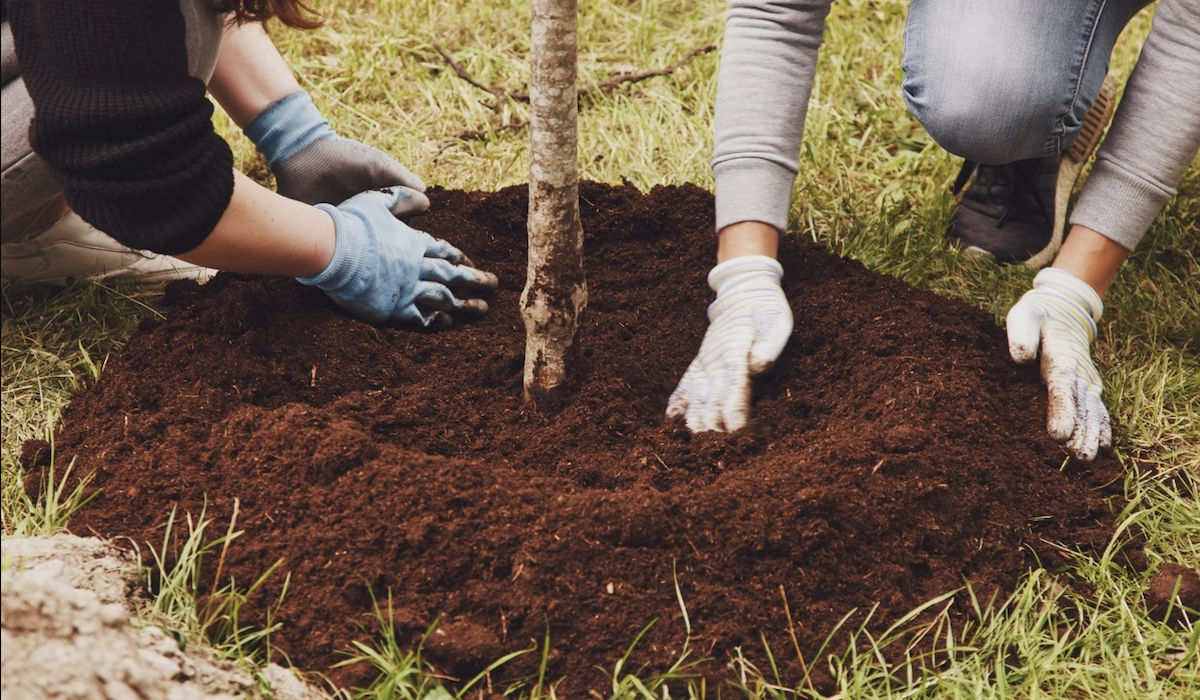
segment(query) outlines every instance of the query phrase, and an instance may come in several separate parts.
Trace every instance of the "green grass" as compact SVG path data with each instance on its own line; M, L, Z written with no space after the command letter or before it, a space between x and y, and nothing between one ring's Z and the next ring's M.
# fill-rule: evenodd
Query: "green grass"
M389 591L385 613L372 591L373 612L370 625L360 625L364 632L375 637L371 643L356 641L345 654L347 658L335 665L335 668L365 664L373 669L376 677L367 687L338 690L338 694L348 700L448 700L471 697L486 687L488 694L495 692L490 673L504 667L508 662L521 656L539 651L538 645L508 653L490 664L473 678L455 683L452 692L434 670L422 657L424 647L429 637L436 632L438 621L434 621L415 648L408 648L400 644L395 632L393 599ZM519 680L508 683L507 689L511 692L526 685ZM534 687L534 695L541 686L542 676ZM546 657L543 653L541 668L545 669ZM542 649L548 651L548 638Z
M63 523L39 525L29 519L35 505L26 498L22 485L23 473L18 462L22 443L32 438L53 442L53 429L70 394L97 380L112 353L117 352L141 319L153 314L154 293L123 286L75 285L58 294L44 293L15 296L5 292L0 300L0 330L2 381L0 399L3 421L0 427L0 469L3 477L0 510L4 533L30 534L58 529ZM54 511L55 504L43 503L40 507Z
M215 537L210 534L213 523L203 511L194 517L190 514L179 516L174 510L168 515L161 546L150 551L153 564L145 568L147 588L150 592L149 602L141 612L143 622L167 629L182 645L202 640L221 658L233 661L251 674L260 693L270 688L260 671L272 658L270 635L282 626L272 621L287 595L290 574L285 576L279 597L267 610L265 627L242 624L241 609L257 594L284 562L279 560L252 582L240 584L232 576L226 581L224 575L224 563L229 547L243 532L236 529L238 506L235 500L234 512L225 533ZM217 566L210 582L202 579L204 560L217 558Z
M935 657L912 658L910 667L885 668L878 648L904 642L887 635L833 655L829 661L841 698L1190 698L1200 694L1197 629L1174 629L1148 618L1141 597L1146 580L1163 562L1200 566L1200 284L1200 166L1198 161L1110 289L1094 355L1105 382L1105 399L1118 426L1116 449L1129 465L1129 507L1120 517L1144 536L1149 571L1132 575L1108 559L1074 555L1078 594L1061 575L1035 571L1007 601L980 601L969 628L954 628L942 616L924 634L941 640ZM959 161L932 144L899 99L904 2L848 0L833 7L810 108L791 220L792 231L913 285L971 303L1002 320L1008 308L1029 286L1034 271L972 262L947 249L942 236L952 203L947 190ZM528 3L473 3L460 0L377 0L373 3L319 2L330 18L325 27L305 34L274 27L273 36L337 131L388 150L434 186L489 190L525 182L527 166L527 132L502 126L525 121L527 105L509 101L492 110L493 97L459 79L432 46L437 41L477 80L513 91L524 89L528 76ZM48 438L70 393L90 384L154 305L154 294L125 288L74 287L60 294L3 299L2 528L7 535L57 528L73 504L68 493L40 505L23 498L18 448L29 437ZM581 176L604 182L631 181L641 188L689 181L711 189L711 125L718 53L699 54L676 72L585 99L580 114ZM621 72L670 65L693 48L721 41L723 1L587 0L580 5L580 80L583 87ZM736 658L731 660L744 688L698 688L682 676L639 678L634 668L615 671L612 697L692 696L811 697L811 688L782 689L769 668L752 668ZM441 685L424 681L418 656L383 639L359 656L385 652L416 697ZM1144 12L1126 32L1112 59L1120 83L1128 76L1150 22ZM270 180L262 160L225 117L218 116L218 127L231 140L238 165L263 181ZM555 679L545 677L513 692L553 698ZM484 131L485 137L460 141L457 134ZM398 690L363 697L407 697Z

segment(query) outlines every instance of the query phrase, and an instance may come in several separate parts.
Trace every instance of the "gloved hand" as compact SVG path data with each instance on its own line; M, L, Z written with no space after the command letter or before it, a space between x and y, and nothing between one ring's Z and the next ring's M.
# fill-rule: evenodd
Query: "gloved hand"
M333 217L337 236L334 256L326 268L315 276L296 279L303 284L315 286L325 291L335 303L356 316L373 323L391 320L441 328L452 325L451 313L484 314L489 309L482 299L457 299L450 288L490 290L499 286L495 275L475 269L463 253L448 243L408 226L395 217L428 208L428 199L421 193L405 187L393 187L388 190L364 192L335 207L324 202L315 206Z
M712 268L708 277L709 285L718 295L708 309L710 324L697 355L669 399L667 417L685 416L688 428L694 431L736 431L746 424L750 395L750 378L767 370L780 355L793 329L793 315L780 286L782 267L774 258L757 255L733 258Z
M1035 277L1032 290L1025 293L1007 314L1007 329L1011 357L1024 364L1033 360L1041 349L1041 375L1048 389L1049 401L1047 428L1051 437L1060 442L1067 442L1071 452L1080 459L1092 460L1100 447L1110 447L1112 438L1110 417L1102 401L1102 382L1090 356L1090 344L1094 340L1103 308L1102 301L1090 285L1064 270L1046 267Z
M399 185L423 192L426 186L419 178L386 153L362 143L338 136L318 111L307 92L301 91L286 96L268 106L247 125L245 133L263 154L276 177L278 194L310 204L325 203L338 204L361 192Z

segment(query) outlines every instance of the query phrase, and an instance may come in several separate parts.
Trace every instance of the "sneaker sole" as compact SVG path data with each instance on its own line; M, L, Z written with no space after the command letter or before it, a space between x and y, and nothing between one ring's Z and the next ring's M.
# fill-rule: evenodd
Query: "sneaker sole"
M214 269L197 266L191 266L172 269L146 272L125 271L117 272L110 271L85 275L52 277L31 279L2 277L0 283L6 290L15 292L48 287L64 288L74 281L81 281L89 283L100 283L110 280L134 280L139 285L146 288L156 288L173 281L189 279L201 284L207 283L218 271Z
M977 246L968 246L961 249L962 255L968 259L974 261L978 261L995 262L995 256L992 252Z
M1106 76L1101 89L1092 107L1086 115L1079 135L1064 154L1057 178L1055 196L1055 208L1052 234L1047 246L1025 261L1025 265L1035 269L1043 267L1052 261L1063 244L1069 201L1074 187L1085 165L1097 148L1115 110L1115 84L1111 76Z

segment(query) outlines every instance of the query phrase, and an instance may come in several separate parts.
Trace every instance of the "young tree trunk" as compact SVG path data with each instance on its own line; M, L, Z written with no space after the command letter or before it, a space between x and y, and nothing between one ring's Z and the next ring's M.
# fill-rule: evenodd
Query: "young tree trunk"
M531 107L531 157L528 226L528 277L521 301L527 336L524 375L525 399L548 409L557 403L569 370L567 365L577 332L578 318L585 307L587 295L583 269L583 236L578 207L576 62L577 58L577 0L532 0L532 25L530 103Z

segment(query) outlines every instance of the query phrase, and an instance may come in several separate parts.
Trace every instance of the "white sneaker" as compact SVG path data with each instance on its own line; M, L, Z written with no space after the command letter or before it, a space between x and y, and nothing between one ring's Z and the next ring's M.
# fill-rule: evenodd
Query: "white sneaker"
M22 288L41 285L64 286L72 279L95 281L112 278L136 278L144 284L155 285L178 279L192 279L200 283L207 282L217 270L191 264L173 257L129 248L83 221L75 212L71 211L58 221L40 232L0 246L0 281L5 287Z

